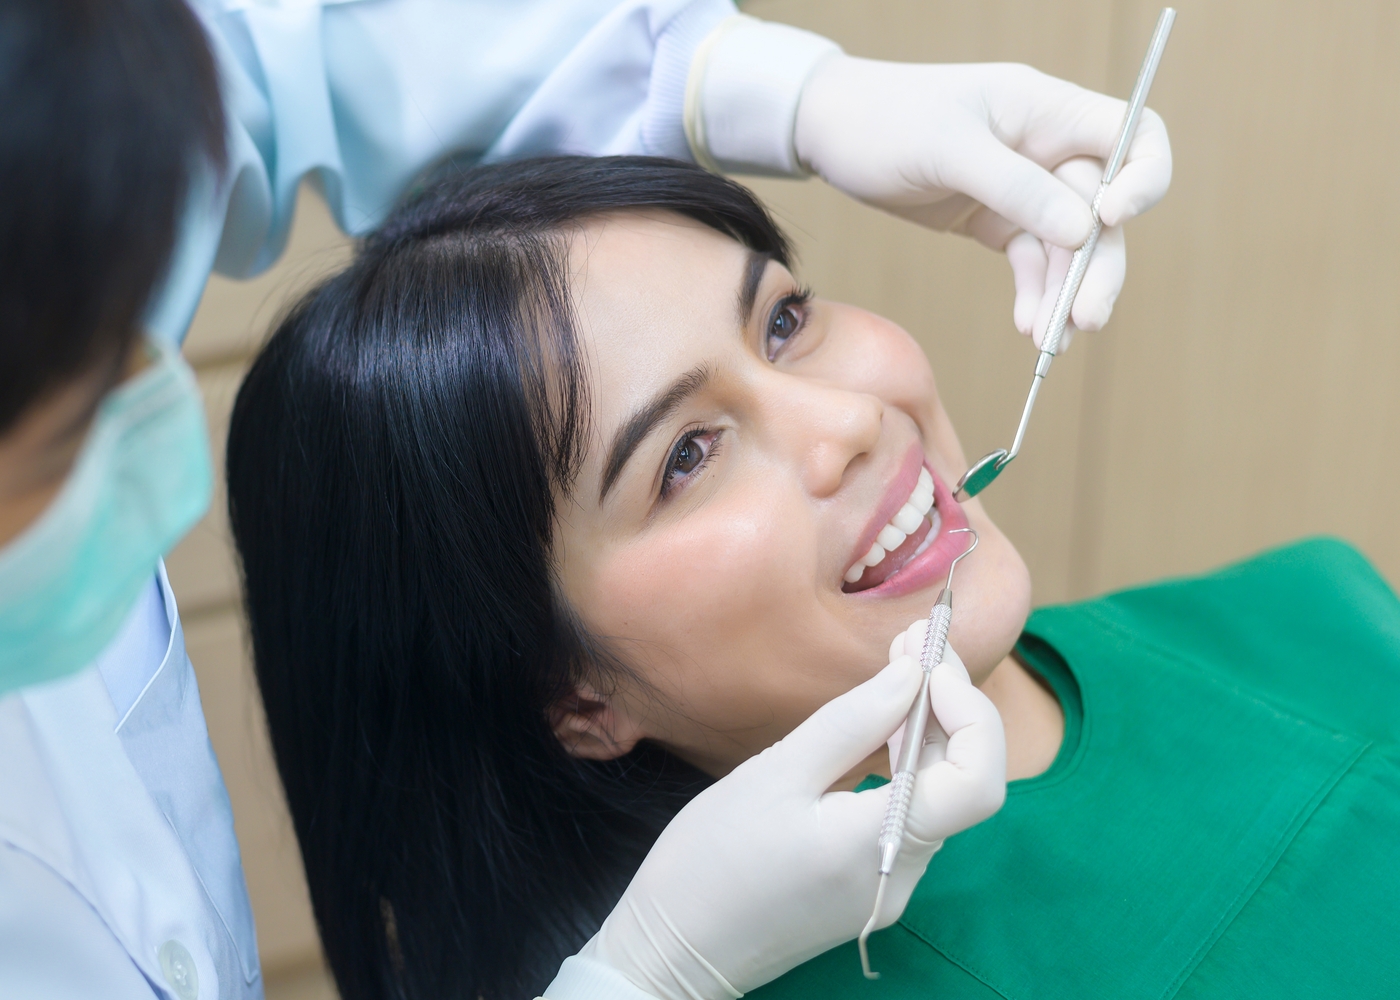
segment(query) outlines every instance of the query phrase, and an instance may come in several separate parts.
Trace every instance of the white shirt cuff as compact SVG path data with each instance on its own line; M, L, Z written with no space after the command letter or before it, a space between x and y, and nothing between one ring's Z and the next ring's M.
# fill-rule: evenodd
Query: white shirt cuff
M668 21L656 40L646 103L641 126L641 147L646 154L685 160L691 158L683 117L689 75L695 54L717 26L736 14L732 0L691 0Z
M574 955L564 960L556 977L539 1000L657 1000L650 994L646 993L620 972L608 965L595 959Z
M835 42L810 32L737 14L721 23L699 46L691 62L685 105L685 133L696 161L709 169L726 172L803 177L807 172L799 162L792 141L802 91L813 70L823 59L842 51Z

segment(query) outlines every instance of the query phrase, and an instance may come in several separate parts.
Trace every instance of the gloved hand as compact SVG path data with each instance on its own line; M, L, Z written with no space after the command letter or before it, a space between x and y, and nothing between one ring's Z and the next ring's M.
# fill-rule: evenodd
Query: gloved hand
M825 790L882 744L903 721L920 682L917 660L892 648L892 661L879 675L825 706L780 742L739 767L693 800L666 828L611 915L579 955L606 963L652 996L666 1000L737 997L830 948L855 938L869 917L878 885L876 842L888 799L887 787L858 794ZM917 779L902 853L887 890L880 927L897 919L941 840L988 817L1000 807L1005 794L1005 743L1000 716L953 655L935 670L930 694L934 711L949 737L946 749L936 748Z
M1103 166L1077 157L1108 158L1120 129L1125 103L1017 64L914 65L874 61L834 52L816 64L803 87L794 128L794 152L801 163L839 189L863 201L929 227L970 235L994 250L1006 250L1016 286L1014 321L1021 333L1032 333L1039 347L1064 271L1054 274L1055 248L1077 248L1087 237L1093 222L1089 207ZM1145 109L1125 163L1105 194L1100 213L1105 228L1070 316L1078 329L1095 330L1106 324L1125 277L1125 250L1119 225L1160 201L1171 181L1171 151L1164 123L1156 113Z
M1076 249L1087 237L1093 222L1089 206L1102 173L1101 165L1118 138L1125 103L1015 64L901 64L848 57L829 39L785 25L736 14L720 23L698 46L691 61L683 119L687 142L698 163L720 171L789 175L812 171L846 194L932 228L966 234L1009 256L1016 288L1014 324L1040 344L1064 273L1055 274L1059 248ZM1107 320L1126 273L1121 223L1157 203L1171 182L1171 151L1163 121L1148 109L1143 114L1126 160L1100 207L1105 230L1072 309L1071 322L1081 329L1099 329Z

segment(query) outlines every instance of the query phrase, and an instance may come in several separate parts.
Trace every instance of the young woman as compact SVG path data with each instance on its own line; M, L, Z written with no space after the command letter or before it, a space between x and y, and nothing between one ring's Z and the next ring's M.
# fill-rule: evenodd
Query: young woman
M1400 696L1400 604L1361 559L1333 542L1300 546L1201 581L1170 584L1028 616L1030 583L1024 563L975 500L959 506L948 489L966 464L924 354L901 328L856 308L816 299L793 279L785 239L744 189L679 162L626 158L545 160L472 170L427 190L364 244L352 266L306 297L278 329L239 394L228 445L230 505L244 572L258 674L328 956L349 995L518 996L544 985L556 963L594 932L665 819L697 789L775 742L819 706L882 668L894 637L927 611L972 525L982 543L960 567L952 643L1005 720L1010 788L1005 810L944 848L898 925L871 940L880 982L862 980L853 946L826 953L764 988L764 996L1227 996L1380 990L1400 969L1380 926L1400 920L1400 873L1387 848L1400 817L1400 726L1386 705ZM883 751L846 775L845 788L889 770ZM569 915L545 927L536 913Z

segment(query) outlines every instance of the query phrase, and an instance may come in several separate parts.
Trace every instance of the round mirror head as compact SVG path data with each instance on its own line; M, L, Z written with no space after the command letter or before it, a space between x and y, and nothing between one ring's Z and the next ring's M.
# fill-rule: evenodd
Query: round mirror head
M961 502L977 495L994 481L1008 462L1008 452L1004 449L997 449L975 462L959 480L954 491L955 499Z

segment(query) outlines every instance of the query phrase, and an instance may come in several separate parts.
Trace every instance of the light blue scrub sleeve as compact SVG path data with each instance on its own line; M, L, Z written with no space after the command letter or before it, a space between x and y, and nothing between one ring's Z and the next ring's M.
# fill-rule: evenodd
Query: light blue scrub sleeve
M691 159L682 120L687 69L697 45L720 21L736 12L730 0L283 0L190 0L208 30L219 67L229 125L230 169L221 184L206 176L194 188L169 278L148 319L151 329L170 341L182 341L211 269L232 277L249 277L269 267L285 248L298 184L308 177L320 188L340 226L355 236L375 227L423 170L450 153L471 163L550 153L659 155Z

